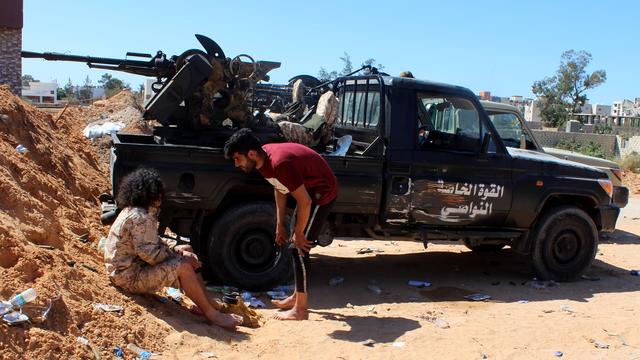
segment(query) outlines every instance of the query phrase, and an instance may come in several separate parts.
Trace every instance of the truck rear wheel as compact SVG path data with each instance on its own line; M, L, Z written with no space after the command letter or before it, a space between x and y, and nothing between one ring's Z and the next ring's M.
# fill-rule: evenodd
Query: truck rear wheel
M544 279L560 281L572 281L581 277L591 264L597 252L598 234L596 227L592 219L581 209L571 206L563 206L550 209L541 218L535 230L532 257L534 270L538 276Z
M277 246L274 241L275 221L275 208L273 204L265 202L257 202L239 206L227 211L215 222L210 233L208 248L209 267L222 280L225 285L230 285L249 290L264 290L269 289L286 281L291 277L292 271L291 258L285 246L281 247Z

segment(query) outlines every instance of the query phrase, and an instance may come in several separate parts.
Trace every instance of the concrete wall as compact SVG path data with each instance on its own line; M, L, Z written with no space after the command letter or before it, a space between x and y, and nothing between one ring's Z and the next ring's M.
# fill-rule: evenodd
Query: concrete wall
M619 137L620 141L619 140L620 157L624 157L634 152L640 154L640 136L633 136L627 140L625 140Z
M532 130L536 139L537 139L541 146L550 147L554 147L561 141L569 141L574 140L587 145L590 141L601 145L604 153L609 156L614 156L618 154L618 149L616 135L610 135L582 133L572 133L538 130Z
M10 87L13 93L19 95L21 91L21 60L22 38L22 29L17 29L4 27L0 27L0 84L8 84Z

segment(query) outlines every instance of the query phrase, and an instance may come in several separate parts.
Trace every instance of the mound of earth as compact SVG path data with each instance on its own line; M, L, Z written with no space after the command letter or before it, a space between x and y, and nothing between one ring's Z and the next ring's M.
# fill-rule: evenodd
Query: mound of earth
M635 196L636 196L640 195L640 174L631 172L632 171L624 171L622 180L624 185L625 185L629 188L630 194L630 195Z
M0 89L0 214L0 298L6 300L31 286L37 291L37 299L23 310L33 316L33 324L11 327L0 321L0 358L92 358L90 349L77 342L77 337L84 336L102 353L102 357L108 357L115 346L124 347L130 341L150 350L156 350L168 331L168 327L157 322L147 309L113 287L108 280L101 257L96 247L99 239L107 233L108 227L100 225L97 196L109 188L107 162L101 160L96 150L82 133L88 119L106 112L107 118L128 116L129 109L138 109L130 93L122 93L100 105L88 109L70 108L61 116L48 114L39 110L11 94L8 87L3 85ZM93 303L119 304L125 308L124 315L100 312L92 308ZM50 299L54 299L48 318L44 321L36 321ZM131 127L135 129L141 118L132 119ZM22 154L16 148L29 150Z

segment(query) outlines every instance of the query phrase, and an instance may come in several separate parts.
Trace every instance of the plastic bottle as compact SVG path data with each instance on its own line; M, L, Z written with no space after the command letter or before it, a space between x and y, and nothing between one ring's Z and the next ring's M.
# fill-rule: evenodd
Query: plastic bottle
M33 301L36 297L36 293L34 289L33 288L29 288L16 296L10 300L10 303L15 307L21 307L25 305L27 303Z
M127 349L132 351L137 354L137 358L142 359L153 359L155 354L152 353L141 348L134 344L130 343L127 345Z

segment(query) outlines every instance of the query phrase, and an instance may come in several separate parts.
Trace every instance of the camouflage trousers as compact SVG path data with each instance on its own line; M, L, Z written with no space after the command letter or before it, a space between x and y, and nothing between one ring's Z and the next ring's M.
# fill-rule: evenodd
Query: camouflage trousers
M178 269L183 260L177 256L172 256L164 261L155 265L135 263L129 268L113 275L110 278L113 284L129 292L139 294L152 294L163 289L165 287L174 287L179 288Z

